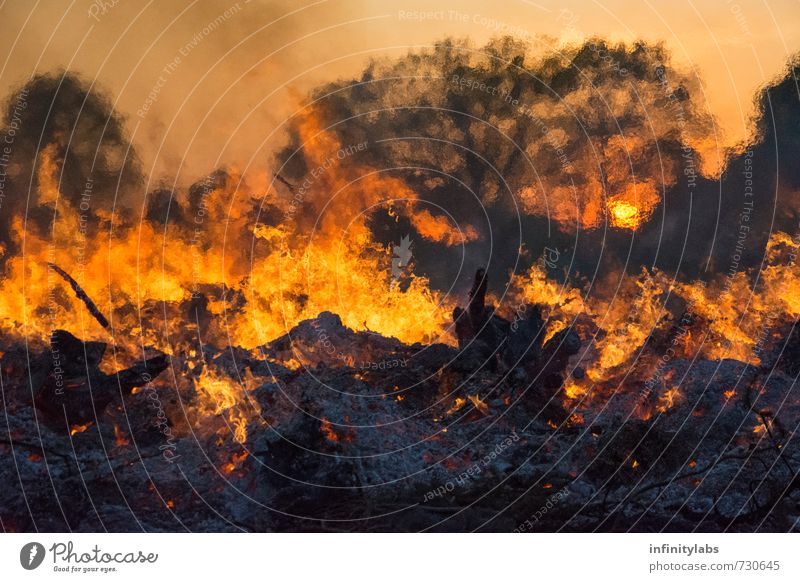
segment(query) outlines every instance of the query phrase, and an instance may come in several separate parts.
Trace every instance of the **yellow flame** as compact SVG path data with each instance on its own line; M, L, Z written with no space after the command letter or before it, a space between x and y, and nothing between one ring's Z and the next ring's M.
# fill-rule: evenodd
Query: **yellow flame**
M609 202L609 207L611 218L611 225L618 228L625 228L633 230L639 227L643 220L638 208L634 205L624 201Z

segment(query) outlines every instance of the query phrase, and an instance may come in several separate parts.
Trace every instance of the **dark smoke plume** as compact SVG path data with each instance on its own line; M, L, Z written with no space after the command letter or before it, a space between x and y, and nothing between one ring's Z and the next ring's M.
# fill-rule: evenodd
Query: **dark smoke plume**
M411 53L401 59L370 62L359 79L346 79L321 87L313 94L308 110L342 144L370 142L358 163L396 175L419 196L419 204L435 215L451 217L462 229L474 228L480 240L449 249L453 261L441 261L441 245L417 245L417 257L424 268L427 259L436 260L436 269L427 270L435 283L446 284L461 268L467 278L477 265L488 264L493 281L505 280L509 269L515 268L520 247L526 249L529 261L538 257L545 246L567 248L575 264L588 271L599 261L604 244L615 243L614 259L624 263L633 230L658 220L658 211L675 190L693 188L721 167L712 138L714 122L696 101L700 95L699 81L674 69L664 46L641 43L612 45L598 38L553 54L537 55L523 42L504 37L476 50L466 42L446 41L427 51ZM300 182L309 169L297 119L291 130L293 141L279 157L282 175L292 182ZM395 223L413 233L413 224L377 213L373 228L388 241L397 236Z
M4 243L13 249L14 241L7 240L12 215L23 216L28 211L29 227L46 229L53 219L56 204L66 204L78 209L83 204L82 212L93 219L99 211L111 212L115 202L129 203L132 195L142 185L138 161L126 135L123 118L115 112L109 99L72 73L53 73L34 77L11 96L5 105L3 122L4 168L5 174L3 206L0 215L0 229ZM50 156L57 170L50 178L57 184L60 195L58 201L42 198L41 168L46 156ZM87 219L86 223L90 228L98 221Z

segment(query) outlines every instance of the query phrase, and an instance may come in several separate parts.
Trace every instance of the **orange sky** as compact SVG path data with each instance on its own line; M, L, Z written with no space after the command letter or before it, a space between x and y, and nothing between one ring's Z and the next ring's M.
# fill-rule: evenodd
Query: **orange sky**
M223 163L260 167L281 142L281 123L308 89L326 80L357 73L370 57L390 56L450 35L471 38L479 45L503 32L513 32L549 47L597 35L612 39L665 41L680 66L694 69L704 82L704 101L720 122L720 141L728 146L746 138L754 93L782 72L788 58L800 49L800 4L795 0L721 0L660 2L510 0L492 3L469 0L379 1L319 0L315 1L221 0L212 2L104 0L65 2L42 0L35 2L4 2L0 8L0 53L6 57L0 70L3 97L37 71L72 70L103 88L128 121L128 126L149 173L155 180L167 173L185 183Z

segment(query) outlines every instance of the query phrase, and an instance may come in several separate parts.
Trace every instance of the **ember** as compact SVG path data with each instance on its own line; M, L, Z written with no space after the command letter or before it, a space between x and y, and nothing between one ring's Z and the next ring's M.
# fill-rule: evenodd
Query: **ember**
M74 425L70 427L70 435L73 436L82 433L92 426L93 423L90 422L82 425Z

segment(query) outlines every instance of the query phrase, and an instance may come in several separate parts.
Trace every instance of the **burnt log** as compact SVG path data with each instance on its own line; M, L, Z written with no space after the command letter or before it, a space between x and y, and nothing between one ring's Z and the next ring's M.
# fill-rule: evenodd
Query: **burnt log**
M539 305L525 305L509 326L506 345L503 356L504 362L510 367L525 366L537 360L541 355L544 324Z
M456 307L453 313L453 318L456 333L459 343L459 347L464 348L480 333L485 323L491 315L491 310L486 310L485 299L488 281L485 270L481 268L476 271L474 281L469 293L467 309Z
M49 372L40 386L35 387L34 404L42 414L41 419L56 428L85 424L94 420L111 402L135 387L144 386L167 368L168 362L166 355L159 352L127 369L111 374L105 373L98 368L108 345L101 342L84 342L65 330L57 330L52 335L49 356L45 361L49 361Z
M460 307L456 307L452 314L459 346L462 350L467 345L474 335L471 319L467 311Z
M108 321L93 301L78 283L70 275L53 263L48 263L48 267L60 275L70 286L73 290L76 297L82 301L92 315L100 324L104 328L108 328L109 324Z
M473 330L479 330L482 326L485 320L486 315L485 306L485 298L487 290L488 278L484 269L479 268L476 272L472 288L469 293L468 311Z
M476 271L475 278L469 294L469 301L466 309L456 307L453 313L453 319L460 349L466 352L461 359L466 362L473 361L480 365L486 364L490 370L494 371L502 353L502 349L508 335L510 323L506 320L496 315L494 309L485 305L485 300L488 279L485 270L481 268Z
M571 327L558 332L544 345L538 359L530 364L530 376L538 379L533 388L530 403L537 411L542 411L546 419L560 424L566 420L569 415L561 405L561 399L557 396L563 385L570 356L577 354L580 349L581 341L577 333Z

